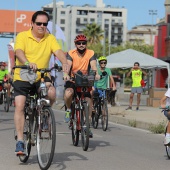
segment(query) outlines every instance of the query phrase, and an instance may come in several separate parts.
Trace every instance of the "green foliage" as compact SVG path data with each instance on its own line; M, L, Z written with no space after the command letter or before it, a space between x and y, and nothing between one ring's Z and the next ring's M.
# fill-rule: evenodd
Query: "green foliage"
M165 132L166 122L164 121L160 122L159 123L155 125L151 124L149 128L149 130L153 133L157 134L161 134Z
M137 121L135 120L131 120L128 122L129 126L134 127L138 126L137 125Z

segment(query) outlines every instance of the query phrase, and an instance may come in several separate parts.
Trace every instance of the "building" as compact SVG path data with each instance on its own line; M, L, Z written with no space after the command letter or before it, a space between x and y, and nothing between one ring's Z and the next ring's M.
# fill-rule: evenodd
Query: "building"
M132 43L135 42L142 42L149 45L154 45L154 41L155 35L157 35L158 30L158 26L156 25L139 25L132 28L132 29L127 32L127 41L132 42Z
M86 25L87 24L96 22L99 25L101 25L101 29L104 30L104 35L105 39L108 39L108 41L111 45L115 46L119 45L123 42L126 41L127 25L127 9L123 8L119 8L110 6L110 5L106 6L103 2L102 0L96 0L96 6L91 6L88 4L86 4L82 6L72 6L70 5L64 6L64 2L62 1L56 3L56 24L60 26L63 31L65 35L67 44L68 46L68 50L74 48L74 39L76 35L82 33L83 29L85 29ZM46 5L42 7L42 10L46 11L50 15L50 19L52 19L53 13L53 3Z

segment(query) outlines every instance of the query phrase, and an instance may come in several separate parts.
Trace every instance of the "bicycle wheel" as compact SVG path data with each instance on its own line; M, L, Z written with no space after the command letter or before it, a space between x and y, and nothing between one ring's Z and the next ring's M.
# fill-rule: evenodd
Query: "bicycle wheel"
M24 133L24 139L23 137L24 141L24 145L25 155L19 155L19 157L20 161L24 163L27 162L28 159L30 155L31 149L31 140L30 127L30 123L28 117L26 120L25 118L24 130L23 135Z
M73 105L72 110L72 117L71 121L72 125L71 129L72 131L72 141L74 146L77 146L79 142L79 131L77 126L80 121L81 120L78 120L75 108L74 107Z
M101 109L102 111L102 127L103 131L106 131L108 126L108 113L107 102L105 99Z
M98 115L99 111L98 107L96 104L94 107L94 111L92 113L92 125L94 129L97 129L98 125L99 117L99 113Z
M56 127L54 114L51 108L52 107L45 107L44 106L43 111L41 114L41 121L40 119L41 124L39 126L38 124L37 137L37 151L38 161L39 165L42 170L45 170L49 168L52 162L55 150L56 138Z
M170 159L170 146L165 146L168 159ZM166 136L167 128L166 126L165 134Z
M89 114L88 107L87 103L83 103L83 111L82 109L80 113L81 119L81 135L82 147L84 151L87 151L89 144Z
M7 113L9 110L10 102L10 98L6 95L8 94L6 92L4 95L4 109Z

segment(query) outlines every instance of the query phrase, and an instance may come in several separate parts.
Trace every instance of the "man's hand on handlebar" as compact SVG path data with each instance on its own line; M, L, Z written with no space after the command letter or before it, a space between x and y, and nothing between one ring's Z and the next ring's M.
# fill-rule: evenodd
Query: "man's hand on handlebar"
M37 70L37 65L34 63L29 63L30 68L35 71Z

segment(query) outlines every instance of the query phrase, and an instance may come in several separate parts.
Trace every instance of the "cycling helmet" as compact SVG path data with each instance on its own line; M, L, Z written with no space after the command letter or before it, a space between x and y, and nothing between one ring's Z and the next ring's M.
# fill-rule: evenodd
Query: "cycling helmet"
M74 40L74 42L81 41L87 41L87 39L85 35L81 34L80 34L76 36Z
M107 58L104 56L102 56L98 58L98 60L99 62L103 60L106 60L107 62Z
M4 67L8 65L4 62L0 62L0 66L4 66Z

